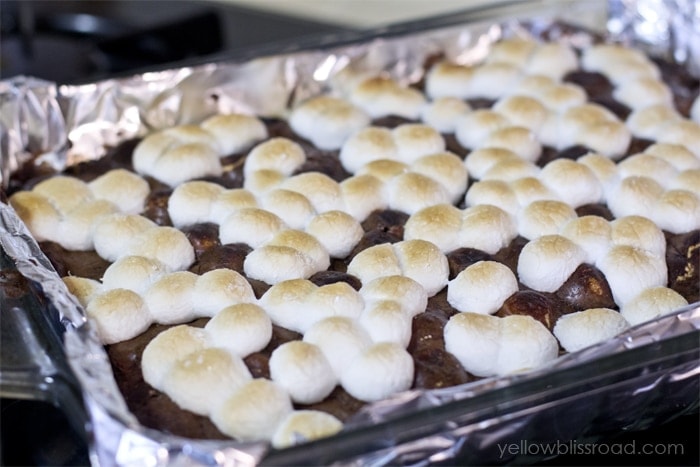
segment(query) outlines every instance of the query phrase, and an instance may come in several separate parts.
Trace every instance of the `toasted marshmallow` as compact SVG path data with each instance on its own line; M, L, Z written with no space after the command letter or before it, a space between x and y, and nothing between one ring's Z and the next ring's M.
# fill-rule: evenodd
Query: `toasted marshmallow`
M386 186L389 208L404 212L408 214L412 214L426 207L450 202L450 195L442 184L430 177L416 172L409 172L397 176L390 180Z
M10 196L9 202L36 240L40 242L42 241L55 239L58 228L62 215L46 196L32 191L19 191Z
M522 249L519 257L517 269L518 276L523 284L533 289L544 292L554 292L561 287L564 283L586 258L586 252L579 246L567 238L560 235L545 235L528 242Z
M462 99L472 96L471 80L474 73L474 68L444 61L437 64L431 68L426 77L426 89L427 93L432 99L436 99L444 97L453 97Z
M341 375L341 385L350 395L362 401L371 402L380 400L402 391L408 390L413 382L414 372L414 365L412 357L401 345L391 342L379 342L366 349L350 362Z
M657 157L671 164L677 171L681 171L691 169L700 169L700 158L697 157L683 145L666 143L655 143L645 149L643 153Z
M498 180L509 181L508 182L527 177L536 177L539 173L540 169L532 162L520 158L498 162L495 164L483 175L482 180L490 180L494 179Z
M412 319L403 309L400 303L390 300L380 300L368 302L359 319L360 323L368 332L373 342L392 342L397 344L404 348L408 347L411 337Z
M467 207L483 204L488 204L496 206L512 215L516 214L520 207L518 200L514 192L508 183L500 180L483 180L471 185L465 196L465 203Z
M399 160L399 150L392 131L386 128L370 126L356 132L347 139L340 150L339 157L341 163L346 170L351 173L355 173L364 165L372 161L382 159Z
M486 173L494 166L499 163L519 159L518 155L512 151L504 148L492 147L483 147L471 151L466 157L464 162L469 175L478 180L483 178Z
M313 217L308 223L306 227L306 232L314 236L321 244L332 258L343 258L347 257L354 247L361 239L364 233L359 221L350 215L343 211L336 210L326 212Z
M66 214L89 201L95 199L89 185L81 180L72 176L58 175L60 176L51 177L38 183L32 190L35 193L45 196L57 210L63 214Z
M235 356L226 349L218 348L206 348L193 351L174 363L163 379L163 391L180 407L200 415L213 416L218 412L217 408L225 402L236 390L242 388L251 379L251 375L240 357Z
M304 334L303 341L318 346L322 351L333 369L334 374L338 376L343 374L353 360L372 345L371 337L358 321L347 317L329 317L315 324Z
M689 112L690 114L690 118L696 122L700 123L700 96L699 94L694 100Z
M219 231L219 237L222 244L235 243L245 243L254 248L259 247L271 240L276 234L287 227L285 223L276 215L268 211L258 208L243 208L233 212L221 223Z
M462 160L453 153L446 151L422 157L415 161L411 166L411 170L428 176L439 182L446 190L452 202L457 202L465 192L468 180L468 172Z
M396 81L387 77L374 77L361 82L350 94L350 100L356 105L368 113L370 117L375 118L391 115L395 115L414 120L419 118L422 109L427 101L421 92L416 89L402 86ZM314 123L314 131L318 132L318 124Z
M323 246L313 235L299 230L289 229L285 229L277 233L270 241L266 243L266 246L279 246L292 248L303 253L312 261L311 267L317 272L327 269L330 265L330 261L329 254Z
M410 169L410 165L406 163L396 160L384 159L380 159L369 162L356 171L356 175L370 175L375 177L386 183L395 177L409 171Z
M251 286L247 280L240 274L232 269L221 268L208 271L197 278L194 288L194 303L197 314L211 317L216 315L223 309L229 306L242 303L252 303L256 301L255 295Z
M578 158L577 162L586 166L594 173L602 185L605 196L617 185L619 178L618 166L610 158L600 154L593 153L589 153Z
M606 308L594 308L564 315L558 319L554 327L553 332L563 348L569 352L574 352L609 339L626 330L630 325L624 317L617 311Z
M556 194L559 199L575 208L586 204L597 203L603 199L603 186L593 171L586 165L567 159L555 159L547 164L540 172L539 179L551 190Z
M532 53L525 67L525 71L529 74L542 75L549 76L557 80L561 80L568 72L575 70L578 66L578 59L575 52L569 45L563 43L553 42L551 43L539 44Z
M307 100L294 109L289 116L289 124L296 133L309 140L320 149L329 150L339 149L351 134L369 125L371 113L367 114L368 108L363 110L355 104L340 98L323 95Z
M404 226L404 240L421 239L429 241L437 246L444 254L459 248L458 235L462 225L462 213L458 208L450 204L442 204L425 208L411 215Z
M130 290L122 289L112 289L94 296L87 305L86 311L87 315L95 324L101 343L107 345L130 339L145 331L152 324L152 319L145 302L141 296Z
M678 171L672 164L663 159L649 154L641 153L629 157L622 161L618 165L618 170L621 177L624 178L631 176L641 176L651 178L665 188L670 182L677 175Z
M224 190L220 185L211 182L201 181L193 181L183 183L175 188L168 200L168 213L174 226L178 228L197 223L208 222L211 218L211 212L213 204L218 197Z
M342 193L338 183L328 176L319 172L308 172L296 175L285 180L280 187L281 188L293 191L303 194L310 202L317 214L332 210L343 209Z
M340 187L344 206L343 210L348 213L360 222L364 221L373 211L383 209L388 206L384 188L384 183L376 177L369 175L359 175L350 177L340 183Z
M301 313L299 312L306 303L308 298L317 288L315 284L305 279L297 278L278 282L273 285L262 296L259 303L266 311L274 324L298 332L303 332L305 320Z
M573 219L564 224L561 230L561 235L572 241L581 247L586 253L586 258L584 262L591 264L596 264L606 253L612 244L612 228L609 222L600 216L589 215Z
M613 92L613 97L633 110L645 108L654 105L660 105L673 106L673 96L668 86L662 80L647 77L643 77L638 79L625 82L624 86L617 87Z
M543 94L554 86L558 85L558 81L548 76L536 74L525 74L522 78L512 89L512 94L532 97L539 100Z
M260 170L271 169L280 172L286 176L290 176L294 171L306 161L306 156L302 147L297 143L289 139L281 137L275 137L257 145L251 150L246 158L244 169L244 174L246 177L253 172Z
M305 332L318 322L330 317L344 317L352 319L356 319L360 317L365 304L362 296L351 286L347 282L340 281L334 283L328 284L315 288L306 298L301 304L302 308L306 311L300 316L301 327L300 331Z
M162 276L149 286L143 296L145 302L151 315L156 322L162 324L177 324L187 322L197 317L195 312L194 291L198 276L188 271L177 271Z
M658 142L662 143L679 144L684 146L689 150L694 153L696 157L700 158L700 124L689 120L680 120L664 126L658 137Z
M499 41L492 45L491 49L486 58L486 62L504 62L523 67L528 61L538 45L534 40L527 38L513 37Z
M221 191L212 204L209 213L209 221L218 224L222 224L226 218L233 212L239 209L246 208L255 208L259 207L258 202L255 196L251 191L241 188Z
M164 151L175 146L179 143L177 136L180 127L176 127L167 131L159 131L148 134L140 141L134 149L132 157L132 161L135 171L140 174L146 174L151 172L153 167L158 159ZM211 134L199 128L202 134L210 135ZM206 142L206 138L202 138L200 142Z
M652 208L651 217L656 224L662 229L669 232L678 234L688 232L700 228L700 196L690 191L684 190L669 190L664 192L662 196Z
M90 300L95 296L103 292L103 288L101 283L93 279L85 278L77 276L64 276L62 279L69 292L76 297L79 303L84 307L86 307Z
M138 214L143 210L146 199L150 192L148 182L138 175L124 169L115 169L109 171L95 179L88 184L93 196L97 199L107 200L115 204L119 209L119 211L129 214Z
M416 281L406 276L398 275L380 277L364 284L359 292L366 302L387 300L396 302L400 304L403 310L409 317L413 317L425 311L428 298L425 289Z
M267 130L263 122L259 119L253 116L241 114L221 114L210 117L202 122L199 126L213 135L219 152L222 156L238 153L248 149L255 143L264 139L268 136Z
M322 438L331 436L341 431L343 427L343 423L332 415L325 412L314 410L295 410L287 415L278 425L272 438L272 446L277 449L282 449L306 442Z
M622 308L632 299L647 288L667 285L667 268L664 256L658 256L645 250L626 245L615 245L608 252L599 262L597 266L605 276L610 287L616 304Z
M273 351L269 360L270 374L271 379L281 387L285 389L293 401L300 404L311 404L319 402L326 398L333 390L338 383L338 379L335 375L331 366L320 347L311 343L297 340L284 343Z
M505 211L495 206L487 205L477 205L465 209L462 213L462 224L458 237L458 246L478 249L490 254L494 254L507 245L518 235L514 219Z
M131 290L138 294L143 295L150 285L166 273L166 269L165 265L154 259L148 258L141 256L123 256L110 265L105 271L101 281L106 290L120 288Z
M536 201L553 200L559 200L558 196L541 181L537 178L533 176L526 176L508 182L508 185L513 192L521 208L522 207L527 206Z
M209 344L209 333L203 329L185 325L179 325L161 332L146 345L141 358L141 367L145 381L153 387L159 390L163 390L163 382L170 369L177 361L181 360L189 354L205 349Z
M275 245L266 245L256 249L247 255L244 261L244 271L247 277L253 279L260 280L269 284L275 284L287 280L297 278L307 278L319 271L314 264L314 260L304 253L292 247Z
M150 176L172 187L189 180L207 176L219 176L223 172L218 152L208 143L187 143L166 149L154 162L152 167L148 170L140 173Z
M611 227L611 238L614 245L625 245L644 250L661 257L665 256L666 248L666 242L664 234L660 228L652 221L645 217L632 215L615 219L610 223Z
M518 82L521 77L522 72L518 66L506 63L491 62L475 66L469 84L469 95L466 97L472 97L492 99L497 99L502 96Z
M547 108L554 112L560 113L565 111L570 108L582 105L587 101L587 94L581 87L572 83L558 83L542 90L537 96L542 104Z
M250 441L271 440L277 428L293 410L293 406L288 394L280 386L269 380L262 378L257 378L247 383L241 388L234 392L211 416L212 421L221 432L241 441Z
M644 289L639 294L632 298L621 307L620 313L632 326L652 320L658 317L672 313L679 310L683 307L688 305L687 300L677 292L665 286L658 286Z
M612 187L607 197L608 206L615 217L621 217L634 215L645 216L649 217L653 206L663 193L664 189L660 184L651 178L640 176L630 176L619 181L616 186Z
M273 189L262 195L261 195L259 204L264 209L277 215L285 224L294 229L303 229L306 224L315 214L315 210L308 198L302 194L294 191L283 189Z
M414 123L407 123L398 126L392 130L392 134L397 147L399 160L408 163L413 163L419 158L427 155L439 153L445 151L445 142L441 134L435 129L429 125Z
M253 171L245 176L244 184L244 188L255 194L261 194L281 185L282 182L287 178L284 173L273 169L262 169Z
M205 326L205 330L209 333L209 338L213 346L225 348L239 357L243 358L266 347L269 343L272 336L272 323L265 311L259 306L253 303L239 303L221 309Z
M540 201L535 201L524 207L517 215L519 234L528 239L534 239L546 235L558 234L566 223L577 218L576 211L568 204L560 201L550 200L542 200Z
M535 162L539 157L542 151L542 148L534 133L525 127L513 126L508 126L496 130L490 133L488 137L483 142L483 147L498 147L510 150L526 161Z
M492 132L511 125L510 121L506 116L494 110L486 109L479 109L462 115L455 124L455 135L457 140L463 147L468 148L475 149L483 147L483 143Z
M424 123L431 126L440 132L446 134L455 132L455 122L461 116L469 112L472 108L466 102L461 99L454 97L441 97L429 103L423 107L421 114L421 118Z
M148 218L138 215L117 213L103 218L93 231L93 243L95 250L100 257L108 261L113 262L122 256L132 242L146 231L158 227L155 223Z
M467 312L454 315L446 324L444 333L446 350L454 355L466 370L475 375L485 377L497 375L501 376L538 368L555 359L558 354L558 343L552 334L540 322L529 316L515 315L500 318L493 316Z
M388 275L398 275L402 274L402 269L397 257L394 247L390 244L379 244L366 249L357 254L352 260L348 266L347 270L348 274L357 276L363 283Z
M486 314L493 314L502 306L506 299L518 290L518 282L513 272L504 264L493 261L480 261L467 267L448 283L447 290L447 300L450 305L461 312L472 312Z
M655 140L660 136L666 126L670 123L682 121L682 117L675 108L665 105L656 105L634 110L627 118L626 124L634 136Z
M58 225L58 229L55 235L55 241L59 243L62 247L68 250L86 251L94 249L94 239L93 234L95 226L100 224L102 220L118 212L118 207L109 201L105 200L91 200L67 213Z
M700 169L688 169L680 172L670 184L670 189L678 189L690 191L700 196Z
M145 231L133 239L133 242L129 243L127 248L123 254L128 255L144 256L162 262L169 271L176 271L186 269L194 262L195 258L194 250L186 235L182 232L172 227L161 227L159 226Z
M581 64L582 68L588 71L597 71L604 72L616 62L643 63L648 60L640 51L618 44L597 44L584 49L581 59Z
M614 121L607 121L584 126L577 131L573 139L572 143L585 145L594 151L612 158L618 158L624 155L631 141L631 133L623 123Z
M526 128L536 133L544 122L548 114L547 108L538 100L530 96L516 95L518 94L504 97L494 104L493 109L506 117L515 126Z

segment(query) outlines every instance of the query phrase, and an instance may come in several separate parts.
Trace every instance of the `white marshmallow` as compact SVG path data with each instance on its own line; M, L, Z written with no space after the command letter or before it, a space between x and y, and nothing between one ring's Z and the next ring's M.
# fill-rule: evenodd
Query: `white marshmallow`
M273 169L262 169L253 171L246 175L244 181L244 188L255 194L261 194L281 185L282 182L287 178L284 173Z
M278 425L272 438L272 446L277 449L281 449L293 446L302 443L331 436L341 431L343 427L343 423L332 415L325 412L313 410L295 410L287 415Z
M212 414L211 418L215 425L224 433L241 441L250 441L271 440L277 428L293 410L292 404L288 394L280 386L269 380L263 378L259 378L248 382L240 389L235 392Z
M239 273L231 269L222 268L208 271L197 278L194 288L194 303L197 314L212 317L219 313L219 311L231 305L243 303L252 303L256 301L255 295L251 286L247 280Z
M226 349L216 348L206 348L199 350L195 350L173 364L163 379L163 391L180 407L200 415L215 417L219 411L219 407L238 389L243 388L251 378L250 373L240 357L235 356Z
M414 240L404 240L393 244L397 259L402 269L402 274L407 276L422 285L429 296L433 296L443 288L448 282L449 268L446 256L441 252L437 246L428 241L416 239Z
M201 128L212 134L216 142L217 147L221 156L229 155L241 152L248 149L255 143L264 139L268 136L267 130L263 122L259 119L253 116L241 114L220 114L208 118L201 123Z
M25 224L31 233L38 242L55 239L58 228L62 215L46 196L32 191L19 191L10 196L9 202L19 217Z
M554 327L553 332L563 348L569 352L574 352L607 340L626 330L630 325L624 317L617 311L606 308L594 308L561 316L557 321Z
M303 341L318 346L328 360L336 376L342 375L349 366L353 360L372 345L372 340L368 333L356 320L345 317L330 317L318 322L308 329L304 335Z
M557 80L561 80L568 72L575 70L578 66L578 59L573 49L567 44L556 42L540 44L536 47L526 63L525 70L527 74L532 74L549 76Z
M105 271L101 281L106 290L120 288L131 290L141 295L147 290L150 285L166 273L166 269L165 265L156 260L140 256L123 256L110 265Z
M183 183L175 188L168 200L168 213L172 222L175 227L179 228L197 223L208 222L211 218L211 212L213 204L218 197L224 190L220 185L211 182L201 181L192 181Z
M188 271L179 271L164 275L151 284L143 295L144 300L153 319L157 322L163 324L177 324L190 321L197 317L195 312L194 289L198 276Z
M364 284L359 292L366 302L386 300L396 302L400 304L403 310L409 317L413 317L425 311L427 304L428 297L424 288L416 281L406 276L398 275L393 276L386 276L377 278Z
M244 271L247 277L253 279L260 280L269 284L275 284L287 280L298 278L308 278L319 270L315 268L313 259L297 249L288 246L266 245L265 246L255 249L247 255L244 261Z
M136 236L123 253L123 255L145 256L145 257L157 260L164 264L169 271L175 271L187 269L195 261L195 256L193 247L184 233L172 227L162 227L158 226L147 230Z
M549 200L560 201L557 195L536 177L531 176L527 176L510 181L508 185L513 192L520 207L529 206L532 202Z
M317 286L309 280L297 278L278 282L268 289L260 299L259 303L266 311L274 324L298 332L304 332L306 320L300 311L305 306L309 296L317 289Z
M101 283L93 279L85 278L77 276L64 276L62 280L70 293L76 297L81 306L86 307L90 300L95 296L103 292L103 288Z
M217 153L215 146L217 144L213 135L208 131L197 125L180 125L148 134L135 148L132 157L132 162L137 173L142 174L152 174L158 161L165 153L182 145L193 144L210 145L211 152Z
M527 177L535 177L539 174L540 170L538 166L531 162L520 158L502 161L495 164L483 175L482 180L490 180L494 179L498 180L509 181L508 182Z
M340 149L339 158L342 165L348 172L355 173L364 165L372 161L382 159L399 160L399 151L392 131L386 128L370 126L356 132L348 138Z
M150 326L152 319L147 307L141 296L132 291L124 289L112 289L94 296L87 305L86 311L87 315L94 323L101 342L106 345L128 340L142 333Z
M339 382L328 360L318 346L304 341L290 341L279 346L272 353L269 361L270 375L271 379L281 387L285 389L295 403L304 404L311 404L319 402L326 398Z
M487 205L477 205L465 209L462 213L462 222L458 237L458 246L478 249L490 254L494 254L507 245L517 236L516 225L512 217L505 211L495 206Z
M529 316L519 315L512 315L500 319L500 324L502 344L496 362L496 371L498 375L507 375L539 368L557 358L559 351L559 347L555 337L551 333L542 323Z
M279 187L300 193L308 199L317 213L322 213L326 211L343 209L343 204L342 193L339 184L334 180L328 176L319 172L309 172L296 175L285 180Z
M395 80L385 77L374 77L361 82L350 94L350 100L373 118L377 118L390 115L395 115L414 120L419 118L422 109L427 101L421 92L416 89L402 86Z
M209 338L213 346L224 348L243 359L252 353L264 349L269 343L272 336L272 323L264 309L253 303L239 303L221 309L205 326L205 330L209 333Z
M700 169L700 158L697 157L684 146L682 145L666 143L655 143L644 150L643 154L652 155L664 160L672 165L677 171L681 171L689 169Z
M632 299L647 288L667 285L667 268L664 257L660 257L645 250L626 245L615 245L608 252L599 262L597 266L605 276L610 287L616 304L622 308Z
M95 198L88 184L72 176L58 175L39 182L32 190L34 193L42 195L49 199L51 203L60 213L66 214Z
M519 156L514 152L504 148L490 147L483 147L471 151L466 157L464 162L470 176L478 180L483 179L484 175L493 167L497 164L501 162L511 161L519 159Z
M504 97L494 104L493 109L506 117L515 126L526 128L536 133L542 125L547 117L548 113L547 109L540 101L533 97L515 94Z
M454 97L441 97L431 102L424 106L421 115L422 121L433 127L440 132L446 134L455 132L455 122L460 116L469 112L471 108L466 102L461 99Z
M364 221L373 211L383 209L388 206L384 188L384 183L376 177L369 175L358 175L347 178L340 184L340 188L344 206L343 210L360 222Z
M634 136L655 140L660 136L667 124L678 122L682 120L682 116L673 107L664 105L655 105L635 110L627 117L626 124Z
M593 153L589 153L578 158L577 162L586 166L594 173L602 185L605 197L616 186L620 177L619 176L617 165L610 158L600 154Z
M576 212L570 205L560 201L550 200L543 200L539 201L535 201L526 206L517 214L518 233L526 239L535 239L547 235L558 234L566 223L577 218Z
M392 342L406 348L411 340L412 321L411 317L404 311L400 303L390 300L378 300L369 302L366 306L359 319L360 323L368 332L373 342Z
M624 85L616 88L613 92L613 97L618 101L624 104L631 109L642 109L654 105L660 105L673 106L673 96L668 86L662 81L658 79L646 77L627 81Z
M302 194L294 191L283 189L272 189L261 196L260 201L260 206L264 209L277 215L285 224L294 229L303 229L307 223L315 214L314 208L308 198Z
M450 152L442 152L418 158L411 166L412 171L428 176L439 182L446 190L450 198L451 202L456 203L464 193L466 189L468 181L468 172L462 160L457 156Z
M322 95L307 100L294 109L289 116L289 124L296 133L312 142L317 147L324 150L338 150L351 134L370 124L370 115L357 106L343 99L326 95Z
M436 99L444 97L453 97L463 99L471 96L471 80L475 70L471 67L465 66L443 61L433 66L428 72L426 76L426 92L432 99Z
M232 212L242 208L255 208L259 207L256 197L251 191L240 188L241 189L222 190L213 202L210 209L209 221L213 222L221 225L224 221Z
M700 123L700 96L699 94L694 100L689 112L690 112L690 118L696 122Z
M124 253L132 242L146 231L158 227L155 223L149 219L138 215L117 213L103 218L99 224L94 227L93 234L93 242L95 250L100 257L108 261L113 262L125 255Z
M624 155L631 141L631 133L623 123L615 121L605 121L583 126L574 135L572 143L585 145L595 152L598 152L612 158L618 158Z
M670 182L674 179L679 171L670 163L661 158L649 154L641 153L629 157L622 161L618 165L618 170L621 177L624 178L631 176L641 176L653 179L663 187L667 187Z
M340 281L335 283L327 284L316 288L299 304L305 311L300 317L300 332L305 332L318 322L330 317L344 317L352 319L359 318L365 305L363 297L351 286L347 282Z
M306 232L314 236L323 246L332 258L344 258L348 256L356 244L360 241L364 234L364 231L359 221L350 215L343 211L335 210L337 211L328 211L313 217L308 223L306 227Z
M660 229L676 234L688 232L700 228L700 197L691 191L683 190L669 190L664 192L662 196L653 207L651 213L651 217Z
M244 166L244 174L246 177L253 172L261 170L274 170L280 172L286 176L290 176L294 171L306 161L306 156L302 147L297 143L289 139L281 137L274 137L253 147L246 158Z
M670 123L663 127L658 137L658 142L683 145L689 150L694 153L696 157L700 158L700 123L684 119Z
M584 70L591 71L598 71L603 72L615 62L643 63L648 60L640 51L618 44L612 44L603 43L593 45L583 50L581 61L581 65Z
M483 204L488 204L496 206L512 215L516 214L520 207L518 200L514 192L508 183L500 180L483 180L471 185L465 196L465 203L467 207Z
M341 375L341 384L348 393L359 400L370 402L381 400L399 392L408 390L413 382L414 370L413 360L409 353L398 344L390 342L377 343L366 349L350 362Z
M546 186L556 194L559 199L575 208L586 204L597 203L603 199L603 187L594 172L586 165L567 159L557 159L550 162L540 171L539 178Z
M451 202L450 195L444 186L434 179L416 172L409 172L397 176L390 180L386 186L386 190L389 208L403 212L408 214L412 214L426 207Z
M141 173L150 176L172 187L176 186L186 181L207 176L219 176L223 172L218 152L208 143L187 143L166 149L154 162L150 170Z
M398 156L401 161L408 163L413 163L419 158L428 155L446 151L445 142L441 134L434 128L428 125L415 123L407 123L398 126L392 130L392 135L396 144L398 152Z
M678 189L690 191L700 196L700 169L688 169L680 172L670 184L670 189Z
M658 317L672 313L679 310L683 307L688 305L687 300L677 292L665 286L658 286L644 289L639 294L632 298L621 307L620 313L632 326L652 320Z
M586 253L585 263L596 264L599 259L606 253L612 244L612 228L607 220L601 217L592 215L578 217L567 222L561 229L561 235L572 241L581 247Z
M610 223L611 229L611 239L614 245L624 245L645 250L653 254L661 257L665 256L666 248L666 240L663 231L652 221L645 217L632 215L615 219Z
M459 247L458 237L462 224L462 213L458 208L450 204L442 204L425 208L417 212L410 216L404 226L404 240L422 239L429 241L437 246L443 253L447 253L456 249Z
M150 192L150 188L147 181L135 173L122 169L115 169L109 171L93 180L88 185L95 198L107 200L115 204L119 209L119 211L129 214L137 214L144 210L145 201Z
M567 238L559 235L545 235L530 241L522 249L518 261L517 272L521 282L528 287L543 292L554 292L562 286L571 275L586 258L586 253L581 247Z
M541 156L542 148L534 133L527 128L516 126L506 126L493 131L482 142L483 147L497 147L507 149L513 152L526 161L534 162Z
M497 99L502 96L518 82L521 77L522 72L518 66L506 63L490 62L492 63L485 63L475 66L469 84L469 95L466 97L473 97L491 99Z
M664 189L660 184L651 178L640 176L630 176L619 181L610 191L607 197L607 202L608 206L615 217L621 217L634 215L645 216L649 217L653 206L663 193Z
M209 344L209 334L203 329L185 325L180 325L162 331L147 344L142 355L141 364L144 380L153 387L159 390L163 390L163 382L170 369L175 363L191 353L205 349Z
M459 311L466 312L466 311L485 314L493 314L500 308L508 297L518 291L518 280L510 269L501 263L493 261L480 261L467 267L448 283L447 290L447 300L450 305Z
M254 248L258 248L268 242L279 232L287 227L285 223L276 215L268 211L258 208L242 208L233 212L224 220L219 229L219 237L222 244L235 243L245 243Z
M476 149L482 147L484 142L492 132L511 125L510 120L505 116L498 112L488 109L478 109L460 116L455 125L455 135L458 142L465 148Z
M65 217L59 222L57 231L55 235L55 241L67 250L88 251L94 249L94 239L93 234L95 226L99 225L101 221L109 216L118 212L118 207L109 201L105 200L91 200L77 207L65 215Z

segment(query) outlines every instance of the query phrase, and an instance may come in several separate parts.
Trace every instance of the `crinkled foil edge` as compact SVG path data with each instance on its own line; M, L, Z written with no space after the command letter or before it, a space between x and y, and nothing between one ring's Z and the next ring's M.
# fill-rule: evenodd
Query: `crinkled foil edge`
M578 8L588 12L592 7L589 1L531 2L538 5L547 4L544 13L534 8L523 10L527 24L514 17L447 26L431 31L415 31L407 35L318 50L310 50L237 62L227 62L145 73L136 76L80 85L57 85L26 76L0 83L2 137L0 167L4 187L15 169L32 157L58 168L102 156L106 148L124 139L176 124L195 122L217 112L241 112L273 117L285 115L289 107L310 96L325 91L341 69L351 64L358 70L381 70L402 81L418 80L426 57L442 51L454 60L465 64L483 57L491 43L504 34L523 33L545 27L554 19L580 20ZM142 427L129 411L117 387L108 359L80 305L71 295L12 208L0 202L0 244L15 261L20 272L39 283L62 314L67 358L83 387L87 406L92 418L92 462L97 465L173 465L184 464L252 466L258 464L268 451L267 444L187 440ZM534 378L653 342L664 341L700 329L700 310L697 305L632 329L615 339L559 359L552 367L531 374L485 380L444 390L410 392L368 407L348 424L348 429L361 429L362 424L388 420L405 412L435 407L507 386L523 379ZM700 32L691 26L700 16L700 0L613 0L594 2L597 7L609 6L606 28L613 38L624 42L645 45L687 64L700 64ZM476 438L487 423L461 425L446 422L445 431L439 435L410 441L346 461L351 464L372 465L448 460L466 443ZM508 440L534 420L526 415L487 442ZM698 370L698 364L669 377L681 381ZM585 34L561 39L575 41L590 40ZM507 417L489 420L492 425L506 421ZM659 27L660 17L666 27Z

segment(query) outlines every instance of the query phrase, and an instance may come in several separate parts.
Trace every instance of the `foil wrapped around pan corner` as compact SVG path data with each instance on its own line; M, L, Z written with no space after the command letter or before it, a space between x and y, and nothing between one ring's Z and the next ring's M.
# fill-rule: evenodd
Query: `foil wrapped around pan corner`
M61 313L66 356L83 389L84 399L91 417L92 459L95 465L336 465L425 465L457 458L462 462L481 464L525 463L538 458L504 457L498 446L533 437L542 442L580 437L592 439L606 428L651 423L676 415L678 406L698 410L700 311L698 304L634 328L612 340L563 357L544 370L503 378L492 378L441 390L407 392L364 408L335 436L275 452L266 444L184 439L143 427L129 411L117 387L106 354L79 304L70 294L11 207L0 202L0 244L25 276L41 284L48 298ZM2 129L0 168L4 188L18 167L30 160L59 169L81 161L98 158L120 141L178 124L197 122L219 112L240 112L269 117L284 117L294 104L342 83L348 74L380 71L404 82L420 81L426 60L439 52L462 64L480 60L494 41L511 34L537 34L561 20L583 25L583 29L559 30L557 38L575 43L590 41L598 31L615 40L639 45L700 71L700 0L631 0L569 1L536 1L472 11L359 36L350 41L247 59L235 59L78 85L59 85L24 76L0 83ZM543 427L556 426L555 433Z

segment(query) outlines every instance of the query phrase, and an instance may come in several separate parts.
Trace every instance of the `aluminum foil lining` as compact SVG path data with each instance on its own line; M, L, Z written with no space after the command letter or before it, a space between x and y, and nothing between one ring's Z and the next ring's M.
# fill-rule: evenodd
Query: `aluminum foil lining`
M348 75L380 71L406 83L420 80L426 58L439 52L462 64L478 61L499 38L516 34L535 35L562 20L593 27L601 25L600 14L608 9L601 28L612 39L639 45L697 69L700 64L700 1L688 0L603 0L599 1L533 2L514 11L474 14L481 19L473 23L467 14L461 24L447 24L432 30L417 29L402 35L242 61L223 62L140 74L135 76L80 85L59 85L23 76L0 83L2 137L0 167L3 186L7 186L15 170L28 161L60 168L103 156L106 149L122 140L177 124L196 122L214 113L239 112L282 118L299 100L341 86ZM197 465L257 465L270 452L267 444L187 440L142 427L129 411L115 383L108 358L78 302L72 297L12 208L0 202L0 243L26 277L41 283L47 296L62 313L67 357L83 388L92 420L94 464ZM610 341L558 359L551 368L518 376L488 379L448 389L409 392L367 407L345 426L349 433L360 431L371 425L384 424L419 411L447 406L549 376L615 355L622 355L651 342L669 342L700 329L700 308L696 305L640 326ZM539 408L532 393L532 403L507 413L476 416L478 411L459 413L438 422L433 431L417 438L381 439L386 448L346 458L338 463L363 465L418 464L449 460L466 447L484 457L499 443L515 440L547 414L555 417L561 406L555 397ZM697 360L668 367L651 384L642 377L631 377L604 392L609 398L636 400L646 392L696 386L699 367ZM579 44L594 40L593 35L582 31L562 31L558 39ZM616 420L635 420L640 407L623 410L617 403ZM499 461L478 456L473 462Z

